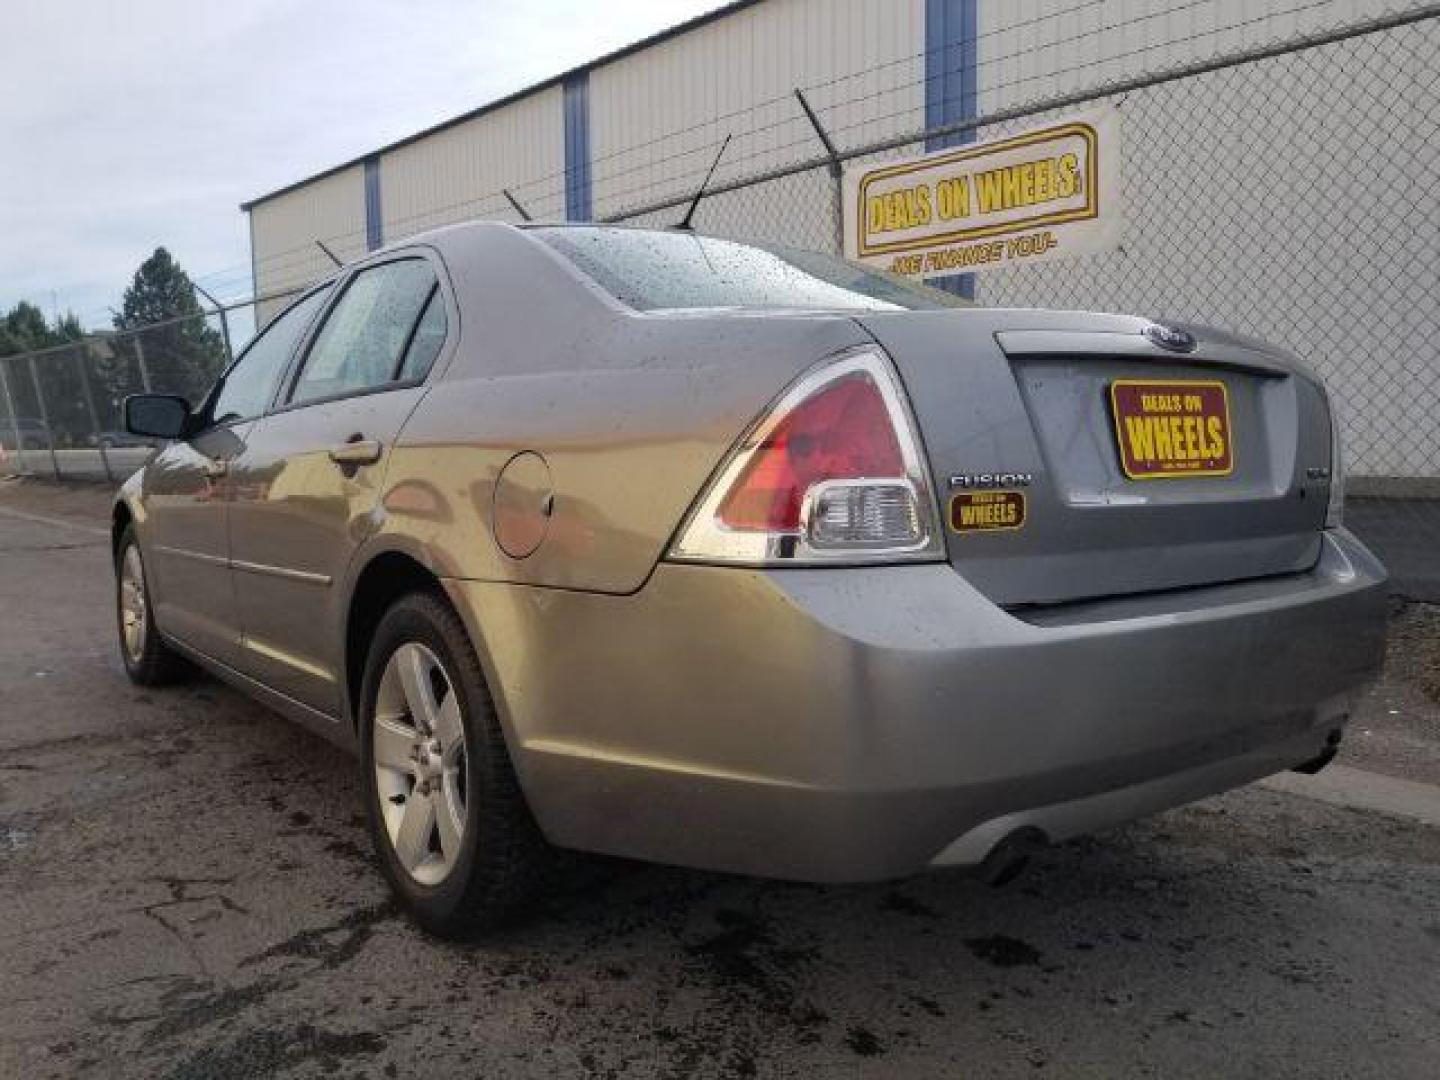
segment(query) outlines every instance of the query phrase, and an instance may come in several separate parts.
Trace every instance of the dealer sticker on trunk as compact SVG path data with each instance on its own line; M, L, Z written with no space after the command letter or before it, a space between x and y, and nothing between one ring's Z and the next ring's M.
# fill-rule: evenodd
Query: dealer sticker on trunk
M1023 528L1026 515L1026 500L1023 492L1012 490L978 490L959 492L953 496L950 505L950 525L956 533L1008 530Z
M1219 381L1170 381L1117 380L1110 385L1110 396L1122 470L1132 480L1230 475L1233 469L1233 452L1226 385Z

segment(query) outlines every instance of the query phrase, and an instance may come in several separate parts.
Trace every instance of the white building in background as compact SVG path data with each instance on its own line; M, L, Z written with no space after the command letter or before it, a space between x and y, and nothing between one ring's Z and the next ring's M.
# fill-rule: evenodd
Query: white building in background
M332 269L317 239L346 260L428 228L474 218L519 220L516 202L537 219L598 220L694 193L726 135L733 136L716 177L722 184L820 156L824 149L795 95L799 88L841 152L1127 79L1359 23L1394 8L1380 0L740 0L699 18L244 204L250 220L254 289L261 296L297 289ZM1344 404L1352 463L1365 474L1440 475L1440 301L1440 194L1422 179L1440 169L1440 78L1434 67L1440 32L1432 21L1111 97L1123 117L1126 238L1119 250L1070 262L984 275L966 285L983 303L1093 307L1215 322L1284 342L1315 363ZM835 248L837 207L834 180L824 168L706 200L697 224L708 232ZM1063 109L980 128L980 139L1046 121ZM1395 273L1394 250L1432 254ZM639 220L669 224L683 212L669 207Z

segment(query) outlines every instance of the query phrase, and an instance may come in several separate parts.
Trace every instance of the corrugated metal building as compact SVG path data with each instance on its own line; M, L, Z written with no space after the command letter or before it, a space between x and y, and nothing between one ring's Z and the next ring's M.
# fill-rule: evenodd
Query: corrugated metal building
M1391 9L1385 0L855 0L740 0L681 26L248 203L256 295L293 290L330 269L317 238L346 258L428 228L472 218L517 219L512 197L537 218L674 223L682 212L674 206L633 214L694 192L726 135L734 136L715 179L721 184L818 157L824 151L794 92L801 89L835 145L848 150L1269 43L1356 23ZM1407 360L1366 328L1400 325L1440 333L1431 296L1440 293L1440 269L1416 267L1396 286L1358 290L1355 266L1382 264L1414 227L1435 233L1440 215L1417 215L1414 187L1371 185L1377 163L1433 162L1436 80L1421 77L1434 28L1421 28L1402 55L1391 40L1367 39L1182 82L1107 102L1124 110L1126 238L1122 251L1086 258L1083 274L1039 266L984 274L977 287L985 303L1107 308L1218 322L1288 342L1313 360L1350 405L1353 457L1361 471L1396 476L1432 471L1430 452L1392 432L1434 430L1434 397L1403 393ZM826 169L816 169L708 198L698 220L703 231L835 249L838 193ZM949 139L995 136L1048 118L1040 112ZM1336 221L1336 193L1344 190L1355 222ZM950 286L972 294L977 284L965 277ZM1265 201L1245 195L1264 186ZM913 153L922 143L884 153Z

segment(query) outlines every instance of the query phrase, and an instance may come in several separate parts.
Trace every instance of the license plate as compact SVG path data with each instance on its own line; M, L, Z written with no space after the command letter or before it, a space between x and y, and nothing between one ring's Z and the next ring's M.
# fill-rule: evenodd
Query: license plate
M1117 380L1110 385L1110 396L1122 470L1132 480L1230 475L1234 465L1227 388L1221 381Z

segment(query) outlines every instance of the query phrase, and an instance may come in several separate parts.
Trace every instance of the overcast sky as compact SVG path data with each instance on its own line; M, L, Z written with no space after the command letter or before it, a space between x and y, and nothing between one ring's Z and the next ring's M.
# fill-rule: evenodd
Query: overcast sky
M156 246L163 243L201 283L225 299L249 293L247 223L237 204L721 5L719 0L229 0L6 0L0 58L0 309L24 299L76 313L87 326L105 325L135 267Z

